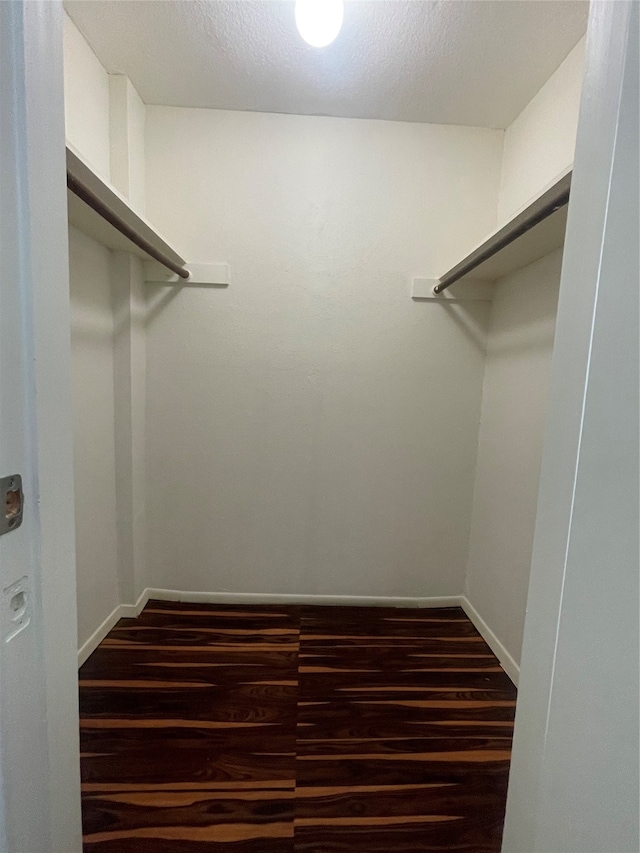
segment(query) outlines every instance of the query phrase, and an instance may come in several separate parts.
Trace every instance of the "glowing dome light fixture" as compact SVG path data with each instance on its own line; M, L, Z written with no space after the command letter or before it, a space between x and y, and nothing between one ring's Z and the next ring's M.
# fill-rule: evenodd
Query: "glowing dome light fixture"
M303 39L310 45L316 47L325 47L334 41L340 31L343 22L344 10L343 0L295 0L295 19L298 30Z

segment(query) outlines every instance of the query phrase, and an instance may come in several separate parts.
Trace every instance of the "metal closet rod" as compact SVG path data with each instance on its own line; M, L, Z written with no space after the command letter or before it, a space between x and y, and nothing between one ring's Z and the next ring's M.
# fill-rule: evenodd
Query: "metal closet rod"
M568 203L571 190L567 189L559 196L553 199L546 205L538 210L498 241L487 248L484 252L454 268L451 272L444 275L433 289L434 294L439 294L476 268Z
M76 179L67 171L67 186L71 191L128 239L151 257L180 277L185 280L189 278L189 271L175 263L127 224L122 218L107 206L103 202L96 194Z

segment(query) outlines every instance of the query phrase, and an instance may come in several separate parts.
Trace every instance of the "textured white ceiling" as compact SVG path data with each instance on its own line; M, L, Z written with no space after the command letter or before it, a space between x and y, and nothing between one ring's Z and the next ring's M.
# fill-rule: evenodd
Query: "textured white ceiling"
M588 3L574 0L346 0L344 26L337 40L324 50L307 46L296 32L293 0L67 0L65 7L108 71L127 74L146 103L180 106L387 119L506 128L528 102L585 32Z

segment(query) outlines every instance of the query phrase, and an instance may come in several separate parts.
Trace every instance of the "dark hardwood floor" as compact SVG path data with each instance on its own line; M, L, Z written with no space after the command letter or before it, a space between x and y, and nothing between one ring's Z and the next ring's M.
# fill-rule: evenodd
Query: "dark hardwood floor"
M338 607L227 606L150 601L138 619L122 619L80 670L81 747L84 848L89 853L381 853L412 851L499 852L502 831L516 692L493 654L460 608L418 610Z

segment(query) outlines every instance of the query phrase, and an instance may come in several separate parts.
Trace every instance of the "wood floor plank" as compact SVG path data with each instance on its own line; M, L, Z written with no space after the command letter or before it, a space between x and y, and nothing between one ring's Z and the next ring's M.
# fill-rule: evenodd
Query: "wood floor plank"
M340 782L342 792L296 798L295 851L337 851L427 850L499 851L510 753L515 691L488 647L460 610L418 611L367 611L366 617L334 609L301 609L300 673L296 780L298 791L322 791ZM392 790L403 783L417 786L410 795Z
M515 689L482 638L460 608L422 609L219 605L150 601L137 619L122 619L80 670L81 745L84 848L92 853L327 853L454 850L460 853L497 853L500 848L516 698Z

